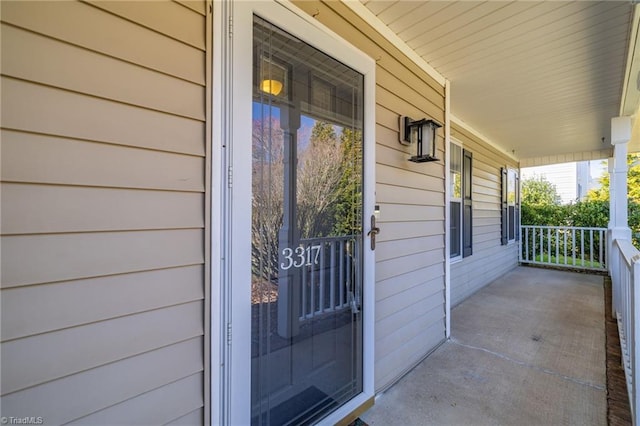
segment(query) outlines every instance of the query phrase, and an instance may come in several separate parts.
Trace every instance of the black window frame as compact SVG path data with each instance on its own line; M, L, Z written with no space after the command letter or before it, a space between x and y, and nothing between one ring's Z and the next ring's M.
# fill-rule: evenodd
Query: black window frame
M451 143L460 149L460 174L461 196L453 201L451 193L448 207L449 211L449 233L450 243L448 255L449 259L458 260L473 255L473 249L473 154L457 143ZM459 248L459 252L451 253L454 247ZM450 155L449 160L451 165L452 160ZM454 213L457 215L454 219Z
M502 167L501 170L501 245L506 245L520 240L520 183L519 172L516 168ZM509 181L509 171L514 171L515 201L513 207L513 220L509 220L510 215L508 195Z

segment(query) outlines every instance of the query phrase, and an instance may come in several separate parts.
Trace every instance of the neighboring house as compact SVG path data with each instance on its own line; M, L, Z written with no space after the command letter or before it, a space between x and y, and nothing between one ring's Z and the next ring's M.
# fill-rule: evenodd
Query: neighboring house
M576 201L585 199L589 191L600 187L600 178L606 171L606 160L591 160L589 161L573 162L523 168L521 172L523 180L533 178L543 178L554 184L563 204L568 204Z
M2 67L2 241L1 416L42 418L46 424L81 423L106 424L259 424L323 420L330 424L352 419L450 336L450 308L518 264L520 166L535 154L521 157L508 141L500 146L466 124L468 113L452 114L452 84L389 31L374 11L383 3L178 1L172 2L0 2ZM410 162L417 146L400 144L405 116L439 122L434 162ZM618 21L628 25L633 6L620 7ZM585 148L595 158L608 157L611 151ZM449 10L462 16L463 1ZM507 124L507 118L492 116L491 122ZM423 7L403 1L398 7ZM624 63L613 71L622 76Z

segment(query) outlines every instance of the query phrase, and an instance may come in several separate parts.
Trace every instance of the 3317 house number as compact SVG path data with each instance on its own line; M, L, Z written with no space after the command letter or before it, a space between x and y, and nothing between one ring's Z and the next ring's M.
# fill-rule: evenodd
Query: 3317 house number
M285 261L280 264L281 269L287 270L293 267L298 268L305 266L317 265L321 247L321 245L313 245L305 247L299 246L294 249L287 247L282 250L282 255Z

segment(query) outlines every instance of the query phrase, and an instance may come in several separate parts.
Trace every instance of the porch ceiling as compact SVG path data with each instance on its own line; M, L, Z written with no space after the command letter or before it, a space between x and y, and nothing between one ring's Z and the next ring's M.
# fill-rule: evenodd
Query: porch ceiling
M607 156L610 148L610 118L620 115L629 49L635 50L635 41L631 43L634 7L630 1L555 1L549 2L527 1L395 1L361 0L362 4L412 50L451 83L451 109L456 117L523 162L552 163L562 158L577 159L584 153L584 159ZM634 111L637 104L637 78L633 77L629 85Z

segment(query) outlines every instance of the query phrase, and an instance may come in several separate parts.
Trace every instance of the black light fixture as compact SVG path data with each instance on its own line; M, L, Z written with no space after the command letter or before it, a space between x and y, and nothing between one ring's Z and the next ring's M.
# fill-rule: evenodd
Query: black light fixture
M434 161L438 161L436 154L436 133L437 129L443 127L439 122L429 119L414 120L405 116L400 116L400 143L407 145L416 143L417 147L417 155L410 157L409 161L418 163ZM425 145L427 153L424 153Z

